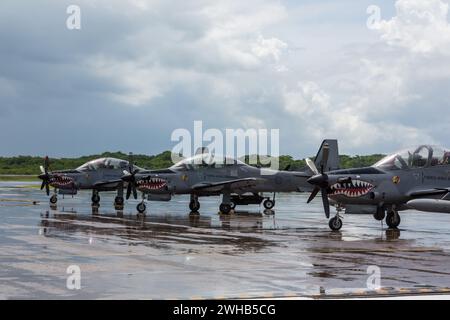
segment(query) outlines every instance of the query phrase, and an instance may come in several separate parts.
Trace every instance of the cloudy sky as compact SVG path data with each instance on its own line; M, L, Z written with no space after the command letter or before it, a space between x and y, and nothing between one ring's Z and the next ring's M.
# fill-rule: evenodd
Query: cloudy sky
M33 155L71 156L96 153L107 150L152 154L172 148L175 143L170 141L171 132L177 128L192 129L194 120L203 120L205 128L280 128L280 152L302 157L314 154L322 138L339 138L342 153L355 154L386 152L408 145L428 142L450 146L450 27L447 0L400 0L394 1L358 0L286 1L252 0L241 1L93 0L66 1L58 0L19 1L1 0L0 8L0 155L28 154ZM66 28L67 6L75 4L81 8L81 30L70 30ZM371 4L380 7L381 17L367 26L368 8Z

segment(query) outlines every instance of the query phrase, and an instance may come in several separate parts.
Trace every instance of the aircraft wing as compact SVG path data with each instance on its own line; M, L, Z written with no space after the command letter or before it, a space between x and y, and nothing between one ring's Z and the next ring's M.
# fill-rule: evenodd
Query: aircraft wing
M238 179L216 182L210 182L212 183L204 182L200 183L193 186L192 187L194 190L201 191L219 192L228 187L232 191L238 189L243 189L252 187L264 181L264 179L256 178L241 178L243 179Z
M415 190L414 190L407 195L414 198L417 197L423 197L436 195L448 193L450 192L450 188L435 188L431 189Z
M94 189L95 188L106 187L113 187L117 184L123 181L120 179L113 179L115 180L110 180L97 182L93 184Z

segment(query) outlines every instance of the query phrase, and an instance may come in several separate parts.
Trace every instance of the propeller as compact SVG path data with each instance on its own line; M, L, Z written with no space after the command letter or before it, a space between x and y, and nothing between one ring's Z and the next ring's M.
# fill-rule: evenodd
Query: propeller
M128 186L127 185L126 199L128 200L130 197L131 193L133 193L133 199L137 199L136 181L135 174L139 171L136 169L134 169L134 164L133 155L131 152L129 155L129 164L128 171L124 170L125 177L124 175L122 178L123 181L127 182Z
M49 159L47 155L44 159L44 166L41 165L40 168L41 174L37 177L42 180L42 183L40 189L42 190L45 186L46 192L46 194L49 195L50 193L50 189L49 185L50 175L48 172L49 166Z
M328 219L330 215L330 207L328 197L328 187L329 189L328 175L324 173L326 166L328 162L329 152L329 144L325 143L322 149L322 159L320 168L320 172L313 161L307 158L306 161L307 164L310 169L315 175L307 180L310 184L314 185L315 187L308 199L306 203L310 203L317 195L320 190L322 199L325 215Z

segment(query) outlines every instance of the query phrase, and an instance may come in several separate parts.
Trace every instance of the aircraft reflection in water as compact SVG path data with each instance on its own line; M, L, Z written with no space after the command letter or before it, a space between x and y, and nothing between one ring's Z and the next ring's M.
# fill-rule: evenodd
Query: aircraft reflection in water
M222 234L216 237L214 230L221 229L229 231L236 231L241 230L255 232L263 232L263 214L242 212L243 215L235 215L219 216L219 222L215 225L211 216L202 216L198 214L174 215L167 214L163 215L124 215L122 211L118 211L114 214L103 213L100 215L94 208L92 215L80 214L75 210L63 210L57 212L47 211L41 214L40 226L42 235L49 237L60 237L64 238L74 236L78 233L101 236L112 236L134 241L147 241L160 240L164 242L175 242L188 243L193 241L197 243L226 244L233 244L240 247L251 245L257 247L265 245L268 241L248 235L232 235ZM210 229L211 233L203 231L200 229Z

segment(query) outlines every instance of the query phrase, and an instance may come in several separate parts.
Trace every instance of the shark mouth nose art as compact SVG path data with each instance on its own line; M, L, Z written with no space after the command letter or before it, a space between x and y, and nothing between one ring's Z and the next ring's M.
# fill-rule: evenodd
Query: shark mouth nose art
M73 180L71 177L60 175L53 175L49 180L49 184L54 187L58 188L62 188L70 186L73 184Z
M136 183L139 190L157 190L161 189L167 185L167 181L163 179L159 178L150 178L142 180L141 180Z
M330 189L329 195L333 196L342 195L352 198L360 197L369 193L374 187L371 183L365 181L359 180L352 180L351 182L337 183L331 186Z

